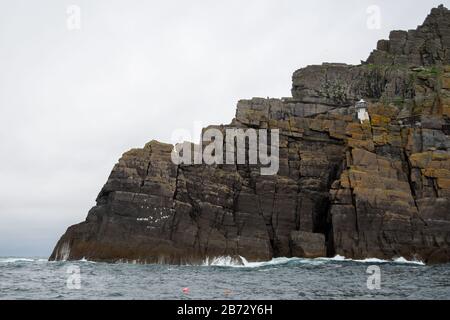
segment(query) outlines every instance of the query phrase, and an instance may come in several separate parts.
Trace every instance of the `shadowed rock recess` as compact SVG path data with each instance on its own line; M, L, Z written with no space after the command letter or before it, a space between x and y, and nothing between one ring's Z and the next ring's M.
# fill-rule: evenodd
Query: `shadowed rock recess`
M145 263L195 264L219 256L243 257L253 261L269 260L275 257L312 257L340 255L358 259L372 257L387 259L402 257L433 263L450 262L450 11L442 6L434 9L417 30L391 32L389 40L381 40L366 62L360 65L328 64L309 66L295 72L293 76L292 98L276 99L255 98L238 102L235 118L230 125L213 126L222 130L228 127L280 129L279 173L274 176L261 176L258 165L174 165L171 160L172 145L151 141L141 149L133 149L123 154L97 198L97 205L90 210L85 222L69 227L55 247L49 260L82 259L101 261L135 261ZM370 121L361 123L355 117L354 103L362 98L369 102Z

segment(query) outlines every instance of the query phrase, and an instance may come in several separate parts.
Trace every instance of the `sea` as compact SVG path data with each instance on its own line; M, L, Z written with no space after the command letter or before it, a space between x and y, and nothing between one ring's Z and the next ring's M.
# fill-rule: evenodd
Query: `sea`
M168 300L210 299L231 300L239 299L290 300L337 300L360 299L366 300L379 299L399 300L408 299L450 299L450 264L426 265L419 261L410 261L400 258L393 261L370 259L357 261L338 256L333 258L304 259L296 258L277 258L267 262L249 262L242 258L240 262L228 257L221 257L205 261L204 265L188 266L141 264L132 262L116 263L102 263L83 260L77 261L49 262L44 258L29 258L7 257L0 258L0 299L64 299L68 300L79 299L95 300L104 299L131 299Z

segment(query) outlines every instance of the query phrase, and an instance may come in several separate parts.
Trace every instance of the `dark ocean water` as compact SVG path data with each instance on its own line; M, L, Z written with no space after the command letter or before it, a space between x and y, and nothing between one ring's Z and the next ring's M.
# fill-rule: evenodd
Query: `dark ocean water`
M227 260L215 261L215 266L187 266L143 265L127 263L108 264L84 261L70 262L48 262L43 259L0 258L0 299L450 299L450 265L439 265L427 266L416 263L398 262L387 262L373 259L361 262L338 259L314 259L280 258L264 263L251 263L244 266L234 266ZM380 268L380 289L370 290L367 285L368 276L367 268L374 265ZM188 292L183 292L183 288L188 288Z

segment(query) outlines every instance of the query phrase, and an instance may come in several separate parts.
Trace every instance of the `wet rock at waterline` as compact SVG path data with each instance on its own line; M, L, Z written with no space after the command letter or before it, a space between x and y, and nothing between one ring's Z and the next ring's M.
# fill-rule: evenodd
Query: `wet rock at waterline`
M322 257L326 257L325 237L323 234L317 233L312 233L300 231L292 231L290 241L291 239L291 251L293 256L309 258Z

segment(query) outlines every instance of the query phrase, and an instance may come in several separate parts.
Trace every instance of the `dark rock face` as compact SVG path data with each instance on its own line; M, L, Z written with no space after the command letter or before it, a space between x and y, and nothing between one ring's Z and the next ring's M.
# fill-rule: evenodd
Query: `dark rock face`
M152 141L142 149L134 149L125 153L116 165L85 222L70 227L57 244L50 258L54 260L87 258L102 261L135 260L139 262L180 263L200 263L206 259L221 256L242 256L249 260L269 260L274 257L286 256L315 257L338 254L351 258L375 257L388 259L395 257L415 258L430 262L449 262L450 258L450 70L449 63L450 13L445 7L434 8L421 27L413 31L392 33L389 41L381 41L366 63L356 66L333 64L306 67L295 72L293 78L292 99L253 99L239 101L235 118L230 125L218 126L219 131L229 127L280 129L279 171L275 176L262 176L257 165L174 165L170 156L173 146ZM355 118L353 104L362 97L369 102L370 121L361 123Z
M291 248L293 256L310 258L321 257L326 257L325 236L322 234L316 233L312 233L300 231L291 231Z

